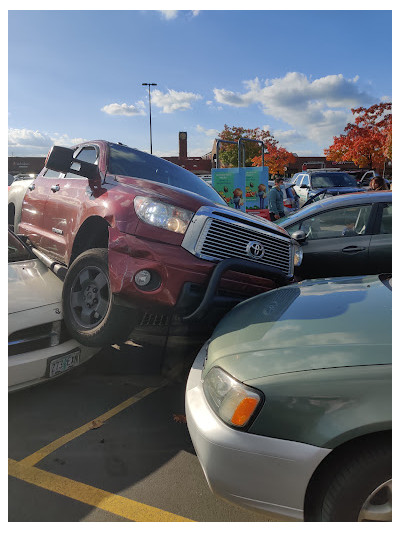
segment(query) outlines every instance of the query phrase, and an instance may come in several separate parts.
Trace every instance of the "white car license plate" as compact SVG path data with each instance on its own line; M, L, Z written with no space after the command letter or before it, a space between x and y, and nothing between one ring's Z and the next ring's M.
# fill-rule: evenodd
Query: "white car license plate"
M80 350L76 350L78 351L71 352L63 356L54 359L50 361L49 370L49 377L52 377L60 373L66 372L70 369L79 365L80 359Z

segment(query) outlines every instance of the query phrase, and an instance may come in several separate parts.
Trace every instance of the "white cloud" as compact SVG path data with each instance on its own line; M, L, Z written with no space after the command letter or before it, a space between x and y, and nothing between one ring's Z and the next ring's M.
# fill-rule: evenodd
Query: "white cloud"
M70 138L68 135L64 134L55 133L51 138L53 144L61 145L62 146L74 146L78 144L82 143L88 140L89 139L81 138Z
M197 131L201 133L203 133L207 136L212 137L214 138L218 136L219 132L219 130L215 129L207 129L199 125L197 125L196 128Z
M163 18L167 20L171 20L177 17L178 13L178 11L176 10L162 10L160 11Z
M349 108L364 105L371 105L375 100L371 95L360 89L357 76L352 79L345 79L342 74L330 75L311 81L304 74L296 72L287 73L284 77L267 80L262 85L258 78L244 82L245 91L241 93L223 89L214 89L215 100L219 103L236 107L247 107L255 104L260 105L264 113L288 124L310 139L314 141L321 147L327 147L332 141L332 137L341 133L346 124L353 118Z
M43 134L38 131L34 131L25 129L18 129L10 128L8 134L8 145L11 147L17 147L21 146L30 147L47 147L51 141L50 137L46 134Z
M273 136L278 140L280 144L286 147L289 145L293 145L294 146L298 143L307 140L306 136L296 130L292 129L292 130L273 130Z
M188 11L176 10L160 10L161 16L166 20L172 20L178 17L179 14L182 13L190 14L192 18L193 17L197 17L201 11L197 10Z
M144 101L139 101L134 105L129 105L125 103L121 104L114 103L106 105L101 109L104 113L112 115L134 116L141 115L145 115L144 106Z
M154 90L152 93L152 101L154 105L162 109L162 113L172 113L175 111L191 109L191 103L202 98L202 96L198 94L187 92L171 90L168 90L168 92L164 93L159 90Z
M49 134L31 130L10 128L8 132L8 151L9 155L20 156L46 156L51 147L55 144L66 146L72 146L85 141L83 138L70 138L68 135L59 133Z
M244 95L223 89L214 89L215 100L220 103L237 107L246 107L255 102L256 101L252 101Z

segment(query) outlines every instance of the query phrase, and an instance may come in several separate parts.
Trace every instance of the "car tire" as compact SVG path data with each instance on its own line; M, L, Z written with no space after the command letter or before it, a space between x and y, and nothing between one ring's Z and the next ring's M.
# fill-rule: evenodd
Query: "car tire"
M113 301L110 283L108 265L108 250L101 248L89 250L79 255L74 261L66 273L63 289L63 311L65 324L72 337L79 341L83 345L96 347L118 343L124 341L135 326L134 315L133 311L128 308L116 305Z
M331 467L335 470L334 477L330 479L326 485L327 489L323 497L320 508L311 520L316 521L338 522L379 521L392 521L392 452L390 443L382 442L370 445L352 453L341 465L336 464Z

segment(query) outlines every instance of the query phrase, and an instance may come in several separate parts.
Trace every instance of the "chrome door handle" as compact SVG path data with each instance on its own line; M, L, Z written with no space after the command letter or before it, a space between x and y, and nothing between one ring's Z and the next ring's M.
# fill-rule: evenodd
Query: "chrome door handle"
M57 184L58 185L53 185L51 188L52 191L55 192L59 191L60 190L60 186Z
M29 189L29 190L33 191L35 188L35 184L33 183L28 187Z

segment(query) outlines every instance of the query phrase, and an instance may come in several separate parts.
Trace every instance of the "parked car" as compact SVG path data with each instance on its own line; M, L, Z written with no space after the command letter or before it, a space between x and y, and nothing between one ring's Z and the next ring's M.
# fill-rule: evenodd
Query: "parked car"
M212 176L210 175L199 175L200 178L206 183L212 186Z
M328 193L332 195L342 194L359 191L360 187L355 179L347 173L341 171L317 169L319 170L310 170L298 173L294 175L290 183L292 184L294 189L299 196L299 207L303 206L309 198L319 192L323 189L327 189Z
M296 277L302 279L347 275L392 273L392 193L388 191L355 193L327 198L311 204L288 217L278 220L277 224L285 228L302 246L303 258L301 263L296 269Z
M42 170L24 197L19 232L28 236L34 245L56 262L68 267L64 282L63 297L64 320L72 336L84 344L98 346L120 342L138 325L153 327L157 332L162 325L175 333L203 327L209 336L215 321L240 300L287 283L292 279L297 245L283 228L229 208L215 190L194 174L165 160L120 144L103 141L89 141L73 148L53 147ZM208 320L198 320L206 315Z
M308 281L280 288L250 299L238 305L221 320L208 343L203 346L192 366L186 388L186 416L191 439L211 490L218 496L241 506L266 512L274 517L310 521L390 521L392 505L391 442L392 435L391 344L391 280L384 276L362 276Z
M374 178L379 176L379 175L376 171L372 170L360 170L356 171L348 171L348 174L355 178L360 186L365 187L363 188L368 188L370 181ZM384 178L386 183L389 185L389 181L388 180Z
M288 181L284 181L282 190L283 194L283 198L284 210L285 216L293 213L299 209L299 196L294 189L294 184ZM268 180L269 189L271 189L275 184L274 180ZM268 215L268 220L270 220L269 213Z
M303 208L311 204L323 199L332 197L333 196L337 196L337 194L332 194L329 189L322 189L317 193L312 196L309 197L307 201L303 204ZM356 193L364 192L364 189L359 189L355 191L353 192ZM351 193L346 193L349 194Z
M86 361L96 353L97 349L82 346L70 336L63 321L61 300L62 290L62 281L39 260L28 246L9 230L8 235L8 388L9 392L39 384L58 376Z
M8 190L8 225L11 230L18 232L19 223L21 219L22 205L25 194L27 190L31 187L34 182L34 178L30 178L28 179L18 180L14 180Z
M16 181L23 180L29 180L33 179L38 175L34 173L19 173L14 176L14 180Z

